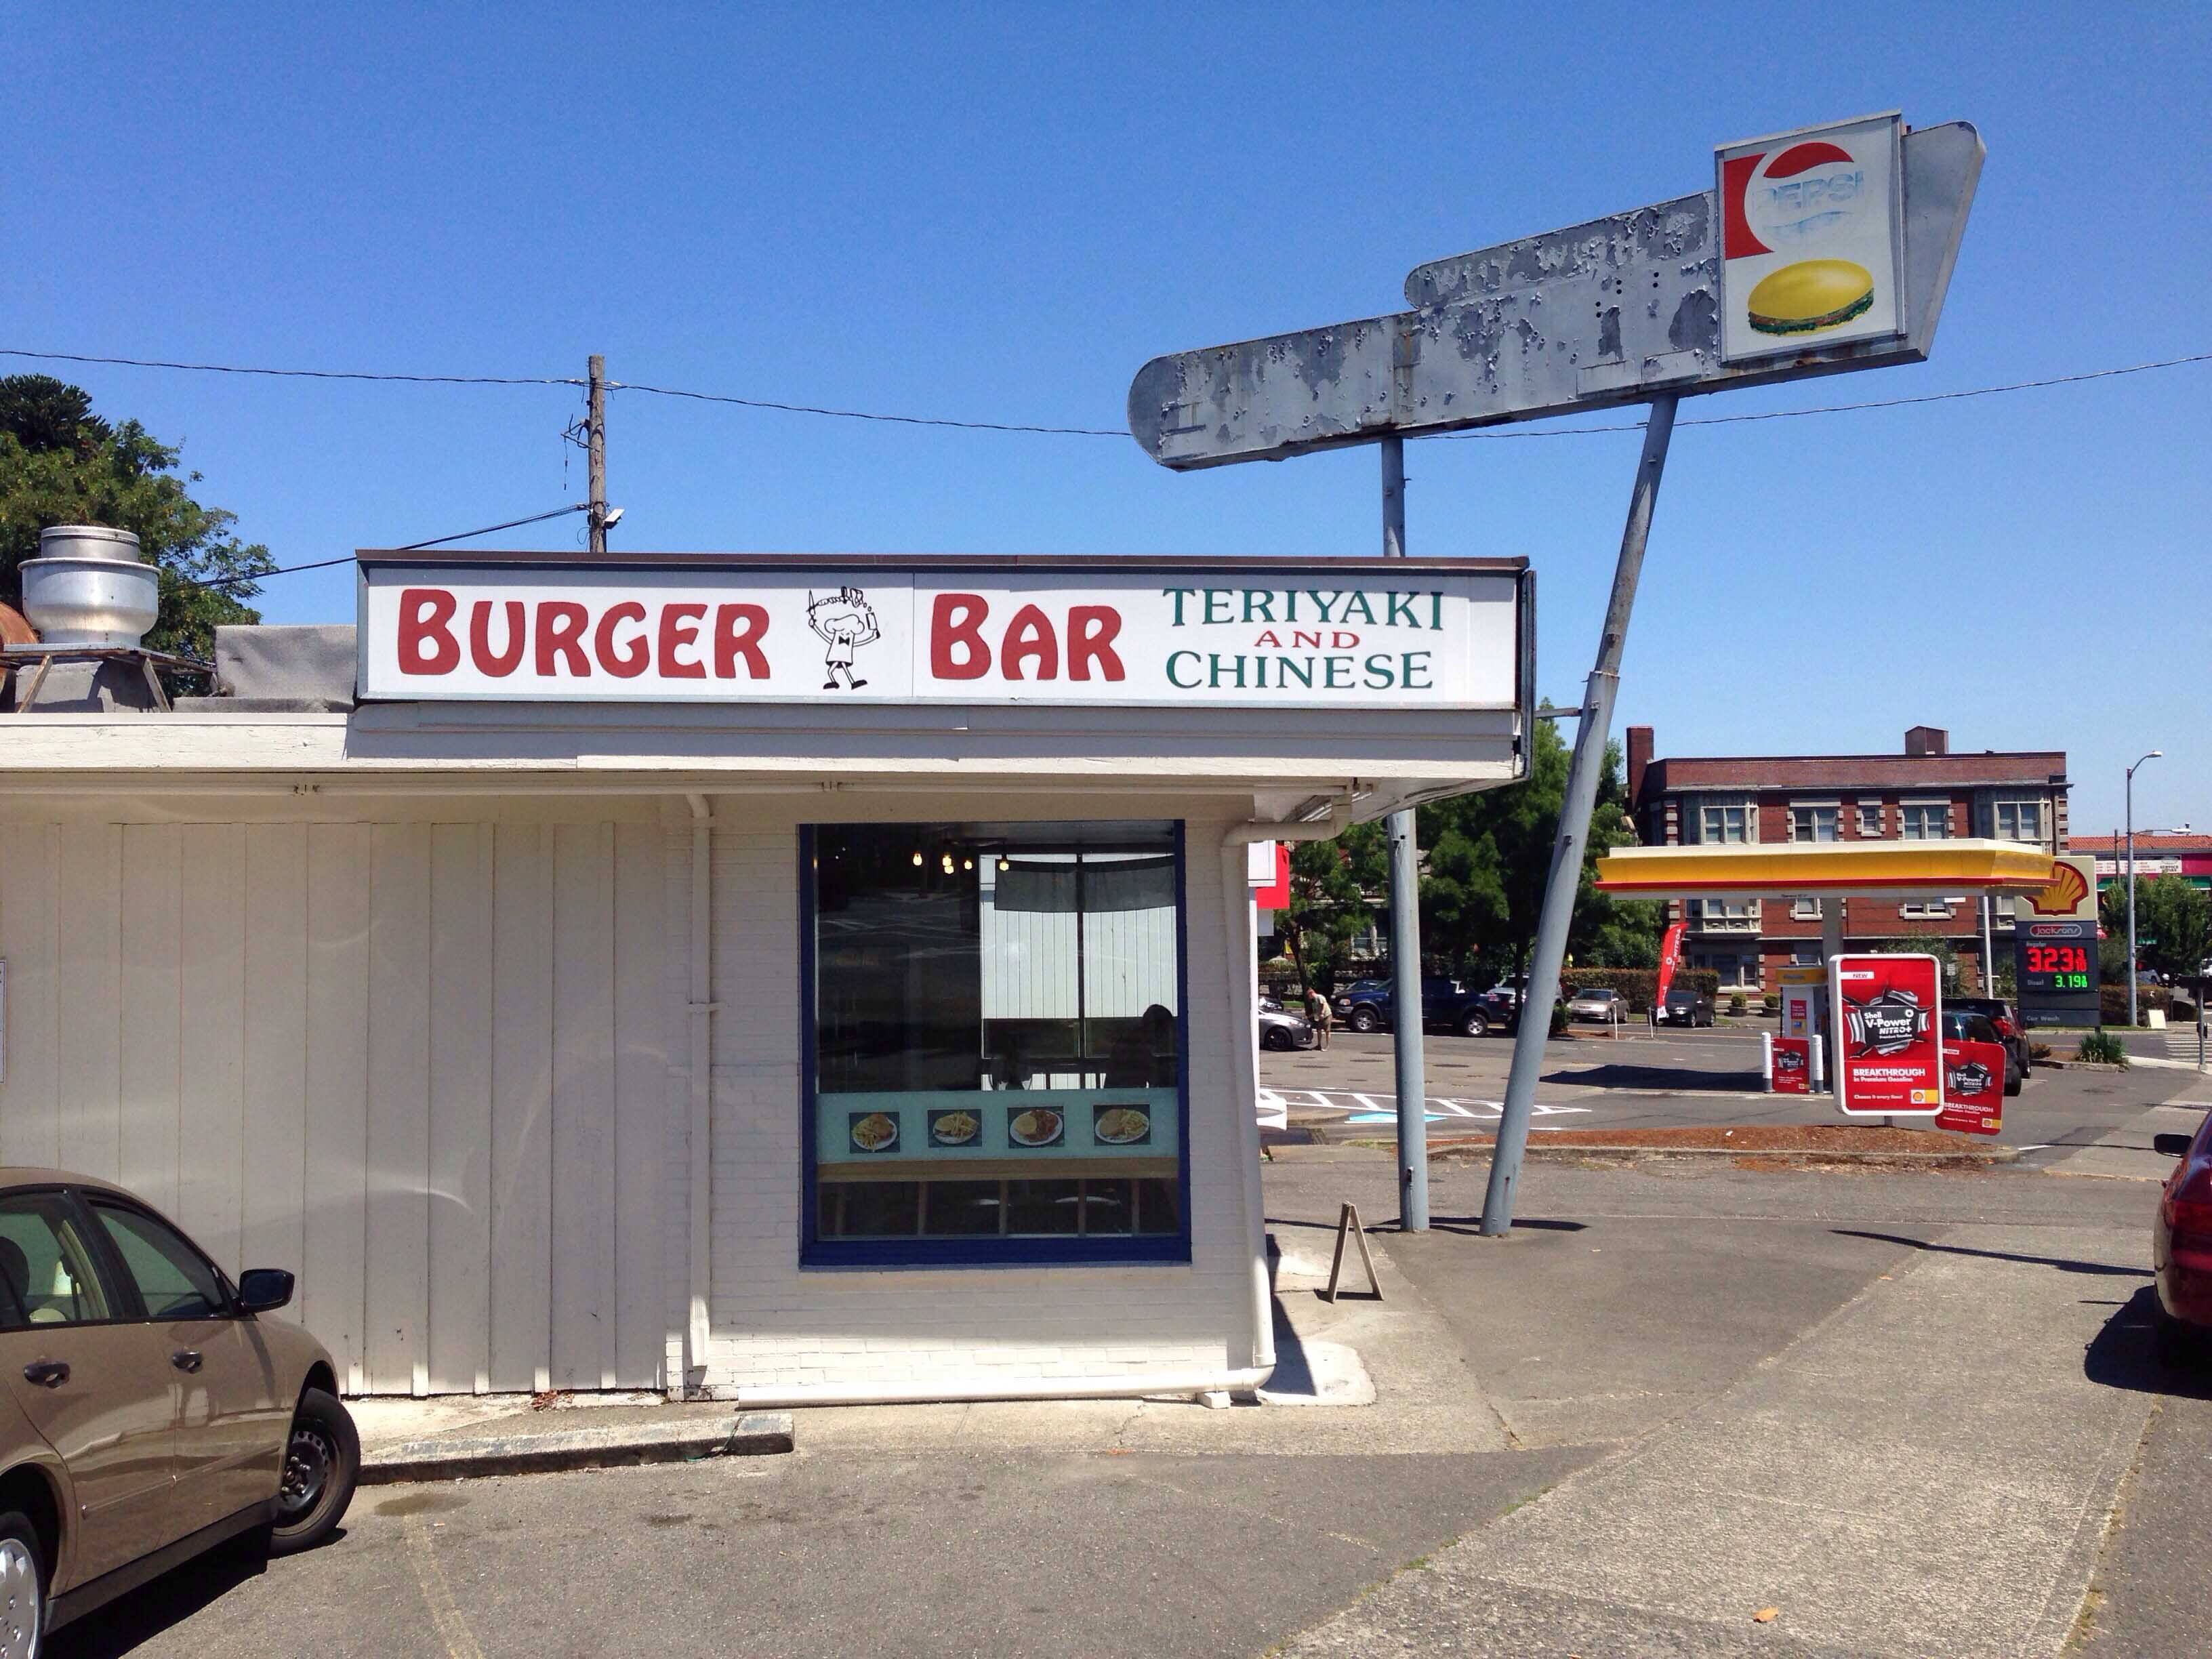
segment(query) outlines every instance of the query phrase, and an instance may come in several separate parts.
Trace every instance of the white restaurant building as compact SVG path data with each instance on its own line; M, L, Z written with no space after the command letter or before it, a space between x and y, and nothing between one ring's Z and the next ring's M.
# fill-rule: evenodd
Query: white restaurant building
M353 1393L647 1389L766 1402L1251 1389L1274 1362L1259 1173L1249 842L1323 835L1409 802L1512 781L1524 770L1532 680L1532 581L1522 561L1003 560L363 553L357 628L225 629L218 694L164 708L0 712L0 1159L118 1178L173 1214L228 1268L283 1266L299 1274L296 1316L331 1347Z

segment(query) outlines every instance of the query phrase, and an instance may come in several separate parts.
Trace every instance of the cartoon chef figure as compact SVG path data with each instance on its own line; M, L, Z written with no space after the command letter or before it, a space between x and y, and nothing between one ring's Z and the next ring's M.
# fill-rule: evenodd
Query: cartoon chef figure
M826 597L817 597L810 589L807 615L810 627L825 643L826 690L846 689L856 690L868 683L853 676L855 649L878 640L880 632L877 618L862 590L848 586Z

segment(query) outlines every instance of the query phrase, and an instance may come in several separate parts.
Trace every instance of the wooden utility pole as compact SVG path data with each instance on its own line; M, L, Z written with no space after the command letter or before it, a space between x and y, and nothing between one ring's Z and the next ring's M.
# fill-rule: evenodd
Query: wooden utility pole
M605 356L595 354L588 357L588 392L586 436L588 466L588 495L587 512L590 551L596 555L606 552L606 514L605 432Z

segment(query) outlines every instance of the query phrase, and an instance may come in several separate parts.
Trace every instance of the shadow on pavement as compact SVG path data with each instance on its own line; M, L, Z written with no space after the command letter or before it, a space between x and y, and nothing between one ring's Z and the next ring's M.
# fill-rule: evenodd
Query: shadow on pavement
M1512 1231L1577 1232L1587 1229L1587 1224L1571 1220L1516 1217L1511 1224ZM1464 1216L1431 1217L1431 1230L1467 1236L1480 1236L1481 1217Z
M1279 1295L1273 1303L1273 1322L1277 1364L1265 1387L1267 1394L1318 1398L1319 1388L1301 1341Z
M1831 1230L1832 1235L1896 1244L1926 1252L2047 1266L2064 1272L2097 1276L2150 1278L2151 1273L2148 1267L2124 1267L2066 1258L2024 1255L1953 1244L1942 1244L1896 1234L1841 1228Z
M2200 1359L2193 1370L2169 1366L2157 1357L2154 1332L2155 1288L2146 1285L2112 1314L2085 1351L2083 1373L2091 1382L2124 1390L2200 1400L2212 1400L2212 1358Z
M1763 1094L1764 1082L1761 1074L1736 1069L1717 1071L1610 1062L1582 1069L1559 1071L1543 1076L1541 1081L1549 1084L1648 1092L1692 1090Z
M55 1634L40 1651L56 1659L118 1659L186 1620L240 1585L266 1571L270 1560L258 1543L240 1540L186 1562ZM343 1528L332 1535L332 1543L345 1536Z

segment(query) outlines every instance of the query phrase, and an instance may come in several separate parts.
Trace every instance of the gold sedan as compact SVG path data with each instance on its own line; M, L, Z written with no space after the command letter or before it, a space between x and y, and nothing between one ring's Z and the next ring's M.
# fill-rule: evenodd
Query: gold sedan
M178 1228L130 1194L106 1183L54 1170L0 1167L0 1659L34 1659L47 1633L209 1548L244 1534L260 1532L272 1553L291 1553L324 1540L343 1516L359 1471L359 1443L326 1350L297 1325L260 1318L290 1302L294 1275L281 1269L247 1270L234 1285Z

